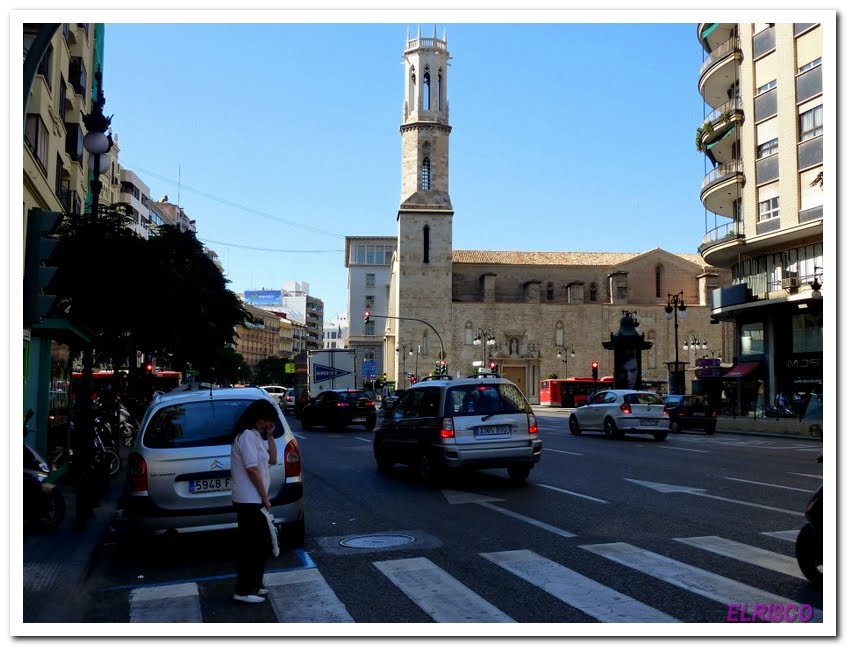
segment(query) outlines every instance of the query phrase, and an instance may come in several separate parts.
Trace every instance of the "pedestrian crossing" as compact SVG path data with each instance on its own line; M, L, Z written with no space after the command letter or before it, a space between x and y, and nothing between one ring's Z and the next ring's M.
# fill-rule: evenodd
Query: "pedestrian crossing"
M618 623L673 623L686 621L678 610L661 609L664 598L651 595L660 584L716 603L712 622L726 622L726 609L735 605L805 605L813 622L822 622L823 612L807 601L817 599L791 556L767 549L718 536L675 537L672 542L694 549L694 560L697 555L715 555L771 572L773 590L794 591L807 600L794 600L670 556L671 548L658 552L626 542L591 543L574 546L577 568L571 568L528 548L468 554L459 573L450 573L435 555L379 559L370 562L367 576L382 579L371 583L375 590L386 591L414 604L435 623L508 623L537 621L530 617L521 617L514 606L504 611L490 599L491 589L479 593L461 579L468 577L468 569L497 569L496 584L506 590L529 585L584 615L587 622ZM278 623L339 623L374 622L374 617L358 617L342 600L346 593L336 590L312 558L305 560L304 567L266 573L265 582L273 618ZM194 581L131 589L128 598L128 620L134 623L195 623L221 620L204 618L203 595L219 595L229 584L210 589ZM773 546L773 539L789 541L798 534L796 529L761 532ZM580 569L596 557L607 565L598 571L594 563L591 577ZM641 578L653 584L633 586L630 578ZM238 606L233 602L233 621L238 621ZM344 589L344 582L336 582L337 587Z

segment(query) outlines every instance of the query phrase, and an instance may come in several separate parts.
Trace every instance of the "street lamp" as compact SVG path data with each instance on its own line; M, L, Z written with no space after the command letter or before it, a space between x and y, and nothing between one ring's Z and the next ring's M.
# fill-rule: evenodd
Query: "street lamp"
M482 358L483 362L483 367L487 369L488 349L494 346L496 342L493 330L489 328L484 330L482 328L478 328L477 333L473 340L473 345L478 346L482 346L483 350L483 354Z
M401 355L402 367L402 371L404 378L404 385L407 378L405 367L406 357L407 350L408 348L408 354L409 356L413 355L413 348L411 344L401 343L396 346L396 352Z
M673 379L672 381L671 394L680 394L684 389L680 389L679 366L678 319L686 317L686 306L684 300L684 290L672 295L668 292L668 300L665 309L665 316L669 321L672 317L674 321L674 345L675 355L674 368L672 374ZM682 385L684 388L684 378Z
M88 133L83 137L83 146L89 154L89 169L93 175L90 183L91 193L91 220L97 220L99 207L99 198L102 187L100 176L110 168L110 161L107 153L111 150L113 143L111 132L106 132L110 127L112 116L107 117L102 113L105 100L102 88L102 73L99 66L94 76L97 86L97 96L91 112L81 117Z
M702 342L699 336L695 334L688 334L683 343L683 349L687 350L690 348L696 350L700 350L701 348L705 351L708 351L707 340L703 337Z
M570 351L570 356L571 358L575 357L575 350L573 346L569 347L566 346L558 348L557 352L557 356L565 365L565 380L568 376L568 351Z

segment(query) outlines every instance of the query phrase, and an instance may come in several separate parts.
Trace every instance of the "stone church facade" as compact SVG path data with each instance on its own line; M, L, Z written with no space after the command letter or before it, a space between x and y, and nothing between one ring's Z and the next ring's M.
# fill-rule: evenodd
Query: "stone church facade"
M730 283L728 272L707 266L698 254L673 254L658 248L641 253L454 250L452 239L453 211L449 195L449 106L446 98L449 55L445 38L420 36L408 40L405 52L405 98L402 127L402 173L397 246L390 273L388 317L384 337L387 376L401 388L408 386L408 364L393 350L402 344L418 350L418 377L431 373L442 356L450 375L468 376L482 365L497 364L501 374L518 384L531 403L539 403L540 382L552 374L562 377L591 376L590 362L599 361L601 375L612 374L612 354L601 345L617 330L624 311L635 312L640 331L653 345L642 357L643 380L667 381L669 361L687 362L686 388L694 377L694 360L704 354L730 360L734 343L730 327L711 323L711 291ZM680 294L686 305L685 318L677 318L678 328L664 315L669 296ZM708 350L687 345L695 340L706 341Z

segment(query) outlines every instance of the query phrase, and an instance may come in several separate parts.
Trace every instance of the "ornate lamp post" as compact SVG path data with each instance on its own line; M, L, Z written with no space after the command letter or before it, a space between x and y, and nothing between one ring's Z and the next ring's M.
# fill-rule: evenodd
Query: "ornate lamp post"
M492 329L486 329L478 328L476 336L473 340L473 344L476 346L482 346L483 352L482 356L483 368L487 368L489 349L495 345L496 341L494 333Z
M708 342L704 337L702 338L696 334L688 334L683 343L683 350L688 350L689 348L700 351L701 347L704 351L708 351Z
M682 394L684 391L684 370L682 378L680 380L679 360L678 319L686 317L686 306L684 300L684 290L672 295L668 292L668 300L665 309L665 315L667 320L674 319L674 342L675 358L673 370L670 372L669 391L672 394Z
M405 368L406 356L407 350L408 348L408 354L409 356L413 355L413 348L411 344L402 343L397 345L395 350L401 356L402 366L402 371L404 378L403 384L409 385L406 382L408 378Z
M575 350L573 346L569 347L565 346L557 349L557 356L565 365L565 380L568 376L568 350L569 352L571 358L575 357Z
M103 112L105 99L102 88L102 72L98 66L95 76L97 87L97 97L93 105L92 112L83 115L82 119L87 131L83 141L83 146L89 154L89 169L93 175L90 183L91 191L91 218L96 221L99 211L99 198L102 187L100 176L110 168L110 161L107 154L111 150L113 143L111 132L106 132L110 127L112 116L106 117Z

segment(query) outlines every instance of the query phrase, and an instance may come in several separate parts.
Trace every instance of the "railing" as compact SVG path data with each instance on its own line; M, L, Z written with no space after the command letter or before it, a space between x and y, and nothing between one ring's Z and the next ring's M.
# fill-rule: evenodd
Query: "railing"
M704 119L704 123L710 122L714 125L724 113L742 111L742 97L736 97L728 101L714 110Z
M734 175L743 174L743 161L740 159L735 159L720 165L707 174L703 180L701 190L705 190L708 186Z
M700 76L702 77L707 70L721 60L727 57L739 48L738 45L738 39L733 37L721 45L710 54L700 67Z
M733 240L743 237L744 233L743 221L739 220L726 223L707 231L704 236L703 241L699 247L700 252L716 244Z
M431 48L447 50L446 41L436 38L425 38L421 38L409 39L407 43L407 50L419 48Z

